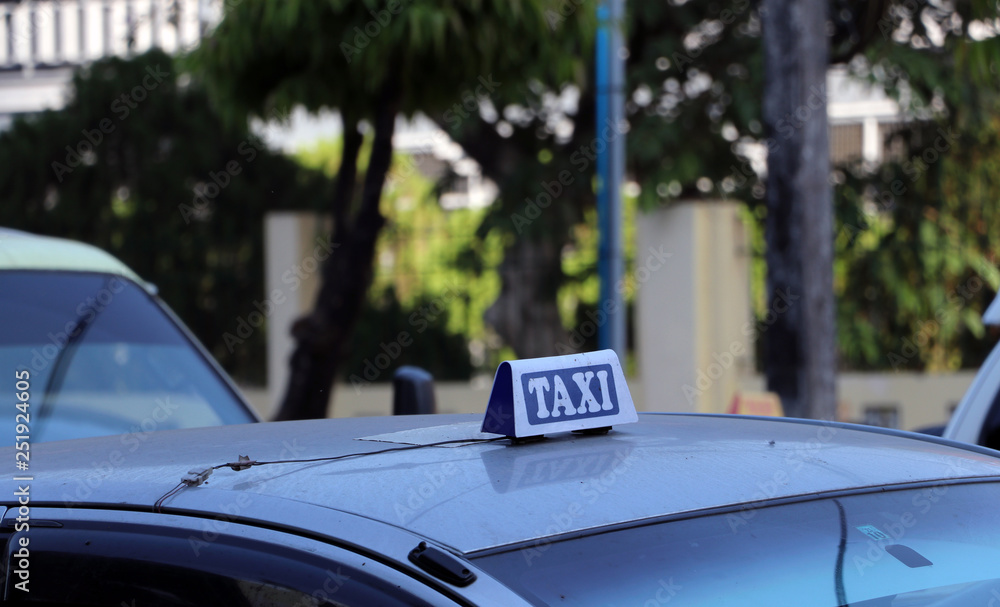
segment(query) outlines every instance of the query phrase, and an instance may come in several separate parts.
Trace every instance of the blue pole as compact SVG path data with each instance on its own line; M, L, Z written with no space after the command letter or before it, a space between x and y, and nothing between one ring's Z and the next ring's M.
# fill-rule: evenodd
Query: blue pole
M613 349L621 362L625 365L626 343L625 327L626 311L620 286L624 272L624 257L622 243L622 209L621 194L624 175L624 59L621 51L624 47L622 28L624 20L624 0L603 0L597 9L598 25L596 44L596 92L597 186L598 226L600 234L598 265L601 293L598 315L606 320L599 326L598 341L600 349Z

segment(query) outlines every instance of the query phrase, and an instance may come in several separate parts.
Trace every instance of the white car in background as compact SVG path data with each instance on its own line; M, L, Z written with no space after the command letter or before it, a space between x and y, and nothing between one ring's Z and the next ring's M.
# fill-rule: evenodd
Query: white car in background
M951 439L984 446L994 449L1000 449L1000 344L996 345L980 369L945 428L943 437ZM983 315L984 325L1000 326L1000 295L998 295Z
M13 405L18 395L29 396L19 385L32 385L31 408L16 419L14 413L0 420L0 445L11 445L29 435L32 443L117 434L127 448L137 447L152 431L257 422L259 418L214 359L156 294L156 288L108 253L84 243L0 228L0 368Z

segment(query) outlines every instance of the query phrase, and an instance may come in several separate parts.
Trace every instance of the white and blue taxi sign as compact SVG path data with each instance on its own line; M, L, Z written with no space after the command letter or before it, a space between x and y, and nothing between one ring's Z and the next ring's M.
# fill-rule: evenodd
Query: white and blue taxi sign
M546 433L603 429L613 425L636 422L637 414L619 361L613 349L596 352L502 362L496 373L481 431L515 438L536 437Z

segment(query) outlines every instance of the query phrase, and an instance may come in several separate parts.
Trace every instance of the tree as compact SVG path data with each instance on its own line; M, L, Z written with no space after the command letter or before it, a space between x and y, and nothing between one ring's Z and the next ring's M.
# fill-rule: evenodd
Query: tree
M878 37L852 65L854 74L891 93L899 102L907 118L882 141L887 158L879 168L853 161L837 168L838 260L837 279L840 304L841 347L846 363L854 368L897 370L951 370L979 365L991 349L979 317L1000 287L1000 245L990 232L1000 216L1000 183L996 181L1000 100L994 84L1000 64L1000 39L991 23L996 16L995 4L976 2L939 6L923 2L900 2L893 5L877 22Z
M807 10L786 6L760 11L748 1L727 5L633 5L629 63L632 131L629 136L629 168L642 186L642 201L646 206L683 198L732 195L744 198L768 226L767 267L771 296L782 286L806 298L804 283L822 275L825 303L800 305L764 331L763 359L769 384L781 393L792 414L833 416L833 375L837 362L833 341L830 260L832 226L826 211L829 203L805 206L780 203L783 185L803 191L790 176L798 166L812 172L813 190L829 201L823 144L817 137L810 167L803 167L801 154L789 152L789 136L824 135L825 99L824 65L814 60L811 75L816 88L799 85L785 89L774 75L807 56L799 47L799 29L776 34L782 22L811 15L825 28L810 35L807 45L831 45L829 64L848 64L853 74L895 94L909 117L888 142L898 155L880 170L854 165L835 172L838 219L837 333L847 365L862 364L864 368L953 368L962 358L973 365L985 347L973 337L983 332L977 316L997 286L996 247L985 242L983 228L994 215L989 137L995 128L995 77L998 61L994 3L960 3L953 7L924 2L902 1L819 4ZM807 400L795 395L796 383L809 381L804 365L818 350L823 354L821 382L812 384ZM768 188L757 182L757 174L739 148L768 147ZM755 75L761 73L761 47L774 43L785 46L769 56L767 70L779 94L768 93ZM928 150L943 129L956 135L944 151ZM768 130L762 134L756 122L764 95L779 103L763 108ZM804 88L815 95L789 103L788 95ZM821 220L804 220L800 211L823 213ZM924 170L923 154L943 158ZM822 412L801 410L801 403L822 404ZM802 264L819 262L817 270L801 271ZM818 327L825 327L818 341L808 335ZM776 35L762 45L761 29ZM807 320L818 312L823 322ZM767 206L757 205L767 192ZM802 242L822 243L802 248Z
M424 175L426 157L396 151L381 206L387 224L380 234L373 279L364 310L354 330L353 346L345 355L338 380L349 384L355 393L374 382L392 382L395 367L417 364L441 381L469 381L474 366L487 369L493 361L486 361L483 313L496 296L498 281L494 274L476 272L475 265L496 266L501 250L494 238L470 255L467 248L475 245L474 232L486 209L477 208L442 208L438 183ZM337 137L300 150L294 156L304 165L335 175L340 162L341 143Z
M1000 48L995 27L996 3L970 2L947 5L911 0L900 2L844 3L835 14L834 62L847 62L854 73L893 93L900 99L906 122L882 144L891 151L888 163L878 168L859 163L835 175L842 217L841 250L850 255L839 281L846 286L839 313L844 325L840 339L852 355L884 361L878 367L919 368L930 361L932 368L945 368L958 361L941 346L956 339L958 326L982 333L973 297L986 283L995 289L1000 279L985 255L991 248L983 237L984 218L993 216L997 205L986 202L983 154L992 147L982 133L995 132L996 97L990 72L1000 66ZM801 283L803 305L782 316L769 332L766 356L769 387L779 392L792 414L833 417L833 344L828 201L826 143L814 129L812 149L789 157L785 148L769 149L768 198L768 266L770 291ZM780 76L782 68L813 56L812 81L821 88L815 44L824 41L824 5L805 8L764 3L770 73ZM808 139L810 127L825 122L817 115L797 130L793 119L802 108L802 93L811 74L803 73L801 79L766 93L765 116L773 134L783 127ZM801 26L783 30L782 26L809 16L822 17L807 28ZM809 176L795 170L798 161L814 163ZM970 208L956 192L965 191L978 204ZM968 164L956 164L947 156L966 158ZM802 194L824 202L820 208Z
M626 111L630 127L627 134L627 170L640 185L639 202L646 208L681 198L749 195L756 175L739 151L742 144L759 138L759 23L749 0L724 5L697 3L629 3ZM539 356L564 353L580 348L579 331L569 333L561 328L557 296L567 277L563 273L564 250L577 244L573 232L594 204L593 175L596 148L625 133L594 128L594 90L586 83L578 88L554 90L532 88L494 101L502 120L491 114L475 117L448 131L500 187L500 196L479 234L502 233L509 243L501 272L504 288L490 312L492 324L519 356ZM603 302L593 301L589 305L599 308ZM590 321L582 311L581 322Z
M765 132L761 122L762 70L761 17L755 2L736 0L730 3L631 3L628 27L629 170L640 185L643 205L666 204L683 197L743 197L763 221L780 221L762 202L766 191L745 151L781 132ZM571 231L591 204L593 195L587 151L600 142L593 124L593 98L584 76L573 78L514 78L477 101L475 94L454 96L470 103L416 104L449 132L501 188L500 200L480 229L480 235L503 233L507 243L503 292L491 316L500 332L520 356L555 353L567 336L558 323L556 296L562 279L561 253L572 240ZM377 57L364 69L377 76L385 70L384 51L369 52L388 39L411 39L377 20L378 9L354 22L353 39L336 35L351 29L344 7L332 23L310 13L313 21L300 28L301 12L329 10L325 8L275 5L267 9L274 22L246 28L238 44L227 45L242 68L235 70L246 89L234 88L221 98L258 102L257 113L298 100L313 108L330 104L329 82L350 83L347 66L324 63L335 46L355 60ZM815 10L830 22L815 42L830 39L830 62L857 65L859 58L906 65L903 80L919 93L940 89L951 49L932 45L928 17L948 38L964 36L973 16L990 14L988 3L976 1L948 11L923 2L846 2ZM565 40L551 50L577 53L573 68L585 75L590 56L576 42ZM587 29L576 22L587 10L548 19L549 24ZM765 353L787 347L777 331L767 331ZM221 87L230 71L230 64L212 74ZM971 66L982 50L958 50ZM953 33L952 14L959 14L962 34ZM432 20L414 30L426 34L436 28ZM418 11L422 18L444 10L431 7ZM840 324L841 344L854 327ZM858 178L871 186L879 178L867 173ZM289 43L291 51L260 50ZM968 81L953 89L967 97ZM892 90L895 81L891 78L877 82ZM434 61L424 71L437 78ZM568 170L568 186L558 179ZM844 187L837 187L838 200L843 200ZM279 71L294 66L288 78ZM379 79L361 81L362 89ZM841 301L838 314L844 318L845 307ZM365 36L367 25L377 37ZM358 88L344 83L344 91ZM459 52L450 57L466 60Z
M793 417L836 418L836 336L834 327L832 194L828 179L830 168L826 92L826 77L828 66L827 3L821 0L765 0L761 7L765 58L764 121L768 137L767 194L767 254L769 302L783 297L792 302L767 331L765 367L768 389L779 394L785 413Z
M547 2L491 0L460 7L424 0L407 3L343 2L303 3L270 0L232 5L218 28L193 58L213 87L216 99L238 120L301 104L309 110L338 109L344 122L343 159L330 203L336 252L324 265L319 296L312 313L296 322L293 331L297 344L292 356L290 380L277 419L325 417L336 371L360 312L369 283L376 239L385 222L378 206L390 162L396 115L422 111L458 123L499 89L537 82L550 88L581 77L580 61L575 58L590 36L588 11L553 12ZM358 127L364 123L371 124L371 146L359 195L355 196L360 152L364 138Z
M245 127L227 128L212 109L201 83L182 71L167 54L155 50L131 59L107 58L76 71L70 87L71 97L64 109L19 118L0 137L0 185L6 200L0 208L0 224L33 232L82 240L109 251L157 286L161 296L177 312L216 358L239 379L259 377L264 371L262 315L254 303L266 309L268 300L263 293L263 251L261 225L265 211L279 209L308 209L325 197L331 183L318 172L305 170L292 161L274 153Z

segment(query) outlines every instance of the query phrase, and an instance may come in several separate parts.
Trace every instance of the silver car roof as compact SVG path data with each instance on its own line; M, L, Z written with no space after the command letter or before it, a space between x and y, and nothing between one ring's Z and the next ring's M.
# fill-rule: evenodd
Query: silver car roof
M919 440L897 433L880 433L846 425L732 416L668 414L641 415L638 423L620 426L603 436L556 435L539 442L513 445L509 440L431 447L322 462L261 465L244 470L217 469L204 485L186 488L164 501L163 511L229 514L241 503L241 516L307 530L323 524L324 512L341 511L407 530L466 554L558 535L731 505L836 491L965 478L1000 477L1000 461L985 450L972 451L931 439ZM33 505L95 506L150 509L192 469L237 461L242 454L256 461L318 458L376 451L406 445L479 437L480 416L442 415L318 420L244 425L135 434L32 445L31 498ZM288 521L292 501L298 513L307 504L314 514ZM7 480L10 496L18 481Z

